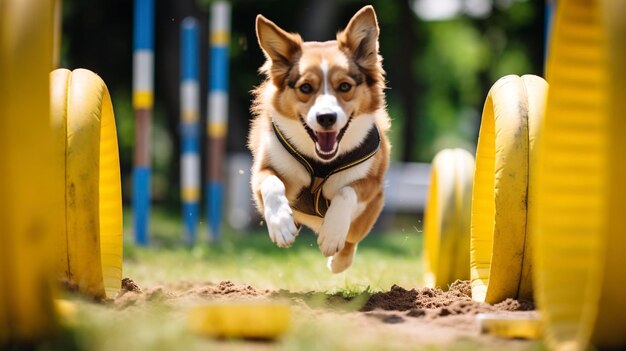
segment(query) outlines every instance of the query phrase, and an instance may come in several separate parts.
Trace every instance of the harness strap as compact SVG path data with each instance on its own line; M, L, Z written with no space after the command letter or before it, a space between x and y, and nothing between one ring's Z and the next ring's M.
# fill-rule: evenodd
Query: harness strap
M306 169L310 176L311 180L308 188L309 192L312 196L306 196L304 190L298 197L297 203L291 205L302 212L320 217L324 217L330 201L325 198L322 193L323 186L330 176L358 165L373 157L380 148L381 139L378 128L374 124L368 133L362 144L347 153L341 155L331 162L321 162L311 158L299 152L295 146L291 144L275 123L272 123L275 135L286 150Z

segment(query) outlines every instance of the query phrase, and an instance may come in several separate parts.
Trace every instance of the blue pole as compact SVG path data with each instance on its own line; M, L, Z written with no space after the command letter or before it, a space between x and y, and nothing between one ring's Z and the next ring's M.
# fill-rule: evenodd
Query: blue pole
M181 79L180 92L181 100L181 132L182 136L181 155L181 186L182 210L185 229L185 239L188 244L192 244L196 242L199 213L200 181L200 132L199 113L200 97L199 72L198 25L196 19L187 16L182 22L181 29L181 65L180 69Z
M151 196L150 187L151 170L150 165L150 134L152 119L153 99L154 49L154 0L134 0L134 34L133 69L133 106L135 113L135 142L133 175L133 197L132 201L133 207L135 240L138 245L145 245L149 244L148 228L150 209L150 200Z
M208 134L209 148L208 152L209 158L207 163L208 167L207 198L207 217L209 226L210 238L214 241L219 240L221 232L223 197L223 171L224 149L228 117L228 56L230 32L231 10L230 4L225 1L214 1L211 6L210 43L210 68L208 105Z
M552 26L553 22L554 13L556 5L556 0L546 0L545 7L545 11L544 34L544 74L546 69L545 69L549 52L548 52Z

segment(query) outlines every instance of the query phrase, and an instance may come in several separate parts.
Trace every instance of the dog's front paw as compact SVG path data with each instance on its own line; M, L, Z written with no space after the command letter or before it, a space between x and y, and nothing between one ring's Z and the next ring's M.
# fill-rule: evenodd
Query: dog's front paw
M282 248L290 247L294 242L299 230L295 223L292 215L292 211L288 204L288 200L284 197L278 200L278 206L266 207L265 214L265 218L271 240Z
M264 217L268 228L270 239L280 247L288 247L294 242L299 230L294 221L291 208L289 206L288 200L285 195L285 188L283 183L275 176L270 176L265 179L261 185L261 192L264 203Z
M327 225L325 221L319 234L317 242L320 249L324 256L329 257L334 255L338 252L342 250L345 244L346 234L347 236L347 230L341 230L341 228L332 228L332 225Z
M332 256L343 249L357 201L356 192L350 187L343 187L333 199L328 209L320 230L317 242L322 253L327 257Z

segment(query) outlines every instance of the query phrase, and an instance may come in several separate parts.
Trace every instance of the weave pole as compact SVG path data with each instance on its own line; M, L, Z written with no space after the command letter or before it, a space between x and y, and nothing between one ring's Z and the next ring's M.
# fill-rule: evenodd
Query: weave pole
M223 173L224 147L227 128L228 102L228 56L230 32L231 10L230 4L225 1L216 1L211 6L210 39L210 69L208 103L208 119L207 128L208 138L207 203L207 214L210 238L214 241L219 240L221 227L223 196Z
M134 42L133 65L133 106L135 114L135 141L133 175L133 205L135 240L138 245L145 245L149 244L148 225L150 209L150 180L151 176L150 159L150 137L152 118L153 101L154 45L154 0L134 0Z
M183 218L185 229L185 239L188 244L193 244L196 240L199 215L200 181L200 136L199 109L200 103L198 34L198 25L196 19L187 16L182 22L181 29L181 65L180 69L181 79L180 93L181 99L181 132L182 136L181 155L181 191Z

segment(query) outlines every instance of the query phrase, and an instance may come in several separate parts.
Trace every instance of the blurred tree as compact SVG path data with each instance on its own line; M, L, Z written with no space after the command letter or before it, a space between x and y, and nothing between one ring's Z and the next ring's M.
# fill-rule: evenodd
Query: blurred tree
M396 2L382 2L376 7L382 7L382 23L394 23L396 30L383 27L381 41L393 44L391 57L384 55L384 61L388 74L388 79L391 83L391 95L397 95L402 112L401 133L396 136L396 147L400 153L399 160L405 162L414 160L414 146L420 126L420 119L416 117L420 102L417 98L423 87L416 78L416 70L412 60L420 60L420 56L415 54L423 41L423 31L417 28L417 22L408 1Z
M424 32L423 47L412 59L417 70L416 79L424 88L418 98L418 118L421 122L413 144L415 160L429 161L437 151L447 147L462 147L474 153L483 102L490 87L499 78L508 74L530 74L543 75L543 3L523 0L475 0L454 0L461 6L448 18L428 21L418 19L418 26ZM415 0L411 2L418 15L420 4L437 0ZM471 4L486 6L478 10L472 8Z

